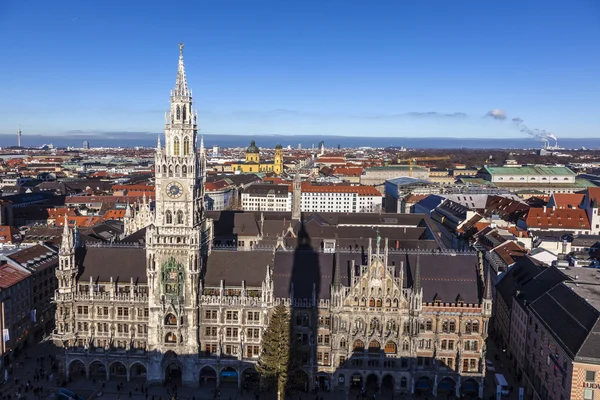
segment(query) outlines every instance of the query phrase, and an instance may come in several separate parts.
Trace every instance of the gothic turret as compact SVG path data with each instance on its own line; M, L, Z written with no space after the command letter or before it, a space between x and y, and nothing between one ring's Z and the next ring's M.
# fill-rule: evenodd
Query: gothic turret
M297 168L295 174L293 182L292 206L292 220L300 221L301 217L301 181L299 168Z

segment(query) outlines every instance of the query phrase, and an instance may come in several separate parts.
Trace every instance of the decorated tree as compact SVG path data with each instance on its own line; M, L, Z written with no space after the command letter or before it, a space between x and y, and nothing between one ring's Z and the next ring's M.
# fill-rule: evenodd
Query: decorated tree
M291 350L290 341L290 315L287 309L283 305L279 305L275 307L270 319L269 324L263 336L262 345L262 349L257 366L257 370L266 381L276 382L278 399L281 400L285 397L285 392L288 382L288 377L292 369L290 354Z

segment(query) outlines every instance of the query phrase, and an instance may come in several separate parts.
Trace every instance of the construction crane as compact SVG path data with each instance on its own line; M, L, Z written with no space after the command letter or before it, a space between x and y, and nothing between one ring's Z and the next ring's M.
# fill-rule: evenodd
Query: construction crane
M439 157L416 157L404 159L398 159L398 163L407 162L409 163L409 177L412 177L413 173L413 163L415 163L419 161L431 161L446 160L450 160L450 156L441 156Z

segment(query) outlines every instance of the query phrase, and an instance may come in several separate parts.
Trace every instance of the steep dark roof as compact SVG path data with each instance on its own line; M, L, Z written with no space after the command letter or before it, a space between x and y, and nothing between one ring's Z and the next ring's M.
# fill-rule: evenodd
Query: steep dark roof
M76 263L79 269L79 280L88 282L91 276L94 281L109 282L112 276L113 281L129 282L132 277L134 282L143 283L147 283L146 268L146 253L144 248L128 247L105 247L94 247L78 248L76 251Z
M256 286L260 287L266 275L267 265L273 265L273 260L274 256L272 251L212 251L208 259L204 282L208 286L219 286L222 279L226 286L241 286L242 281L246 281L246 286Z
M591 349L589 345L581 349L587 339L590 332L597 326L600 313L564 284L558 284L541 296L531 304L530 309L547 328L550 333L562 346L569 354L573 358L583 349L589 357L590 349L595 357L600 356L600 348ZM592 342L597 341L596 333L592 338Z
M543 271L544 267L542 267L538 261L530 257L527 256L519 258L516 262L504 275L496 285L496 289L507 305L511 307L513 297L533 278Z

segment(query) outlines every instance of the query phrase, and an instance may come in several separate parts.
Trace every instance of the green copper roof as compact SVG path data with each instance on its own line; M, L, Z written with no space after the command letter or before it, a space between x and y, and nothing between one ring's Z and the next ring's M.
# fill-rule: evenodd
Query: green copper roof
M576 174L567 167L549 166L533 166L511 167L500 167L486 166L484 167L491 175L574 175Z

